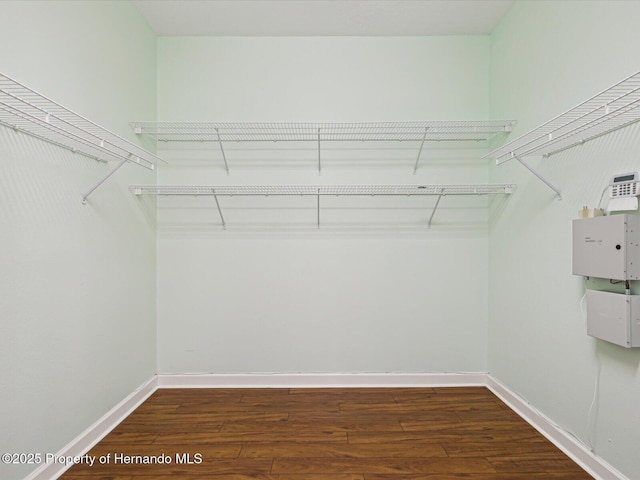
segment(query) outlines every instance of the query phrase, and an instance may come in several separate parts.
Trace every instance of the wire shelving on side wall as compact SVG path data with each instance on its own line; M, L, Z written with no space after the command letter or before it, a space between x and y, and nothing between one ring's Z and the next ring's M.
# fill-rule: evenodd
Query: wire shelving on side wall
M515 158L543 181L560 196L560 191L523 161L523 157L538 155L548 156L558 153L638 122L640 118L640 71L628 77L534 129L490 152L483 158L495 158L497 165Z
M94 159L118 162L117 166L95 186L84 195L83 201L124 163L133 163L152 170L156 162L162 159L139 146L104 128L4 74L0 74L0 124Z

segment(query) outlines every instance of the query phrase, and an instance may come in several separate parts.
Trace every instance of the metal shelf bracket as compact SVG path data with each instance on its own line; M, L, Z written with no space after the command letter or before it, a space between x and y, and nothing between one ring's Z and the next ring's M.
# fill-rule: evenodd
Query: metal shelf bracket
M322 129L318 128L317 140L318 148L318 175L322 175L321 162L321 130Z
M216 131L217 139L225 165L226 174L229 175L229 169L226 156L222 142L220 136L219 129L217 128L214 130Z
M440 193L438 196L435 204L430 217L428 221L428 226L426 226L430 229L432 222L434 216L441 200L444 195L444 193Z
M222 213L217 194L216 195L215 187L211 189L213 195L222 224L223 228L223 230L226 230L226 225L223 214Z
M422 139L417 156L413 171L414 176L415 175L417 174L418 166L423 148L426 138L429 127L425 127L424 135L423 135Z
M318 187L317 194L317 227L319 230L320 226L320 190Z
M82 200L82 204L86 206L87 198L109 178L118 170L129 160L123 159L98 182L83 195Z
M545 178L538 172L532 167L519 157L514 155L513 158L515 159L522 165L526 168L546 185L555 192L559 200L563 199L562 198L561 191Z

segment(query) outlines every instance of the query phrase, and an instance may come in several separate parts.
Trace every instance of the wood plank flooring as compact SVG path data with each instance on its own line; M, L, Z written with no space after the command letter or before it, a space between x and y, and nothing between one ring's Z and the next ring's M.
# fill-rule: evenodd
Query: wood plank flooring
M481 387L457 388L261 389L161 389L156 392L87 454L96 457L95 465L77 464L60 477L64 480L205 480L452 480L456 479L497 480L575 480L592 478L486 389ZM123 463L125 456L116 463L116 455L135 457L139 462L166 455L172 462L163 464ZM105 464L99 464L99 458L110 455Z

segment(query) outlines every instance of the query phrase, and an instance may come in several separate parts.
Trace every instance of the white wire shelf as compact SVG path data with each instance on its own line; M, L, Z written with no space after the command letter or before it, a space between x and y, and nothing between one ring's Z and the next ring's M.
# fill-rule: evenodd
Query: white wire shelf
M478 121L439 121L403 122L341 123L263 123L191 122L131 122L134 133L149 135L162 142L198 142L207 141L220 142L340 141L477 141L486 140L497 134L511 131L515 121L511 120L482 120Z
M213 196L222 226L226 229L226 223L218 197L249 196L313 196L317 198L316 209L316 217L317 227L320 227L321 196L438 196L426 226L431 227L432 221L442 198L449 195L485 195L498 194L507 195L512 193L515 189L515 184L469 184L467 185L271 185L237 186L174 185L129 185L133 195L142 195Z
M131 192L136 195L148 195L235 196L362 196L402 196L429 195L433 196L462 195L510 194L516 189L514 184L471 184L467 185L269 185L247 186L216 186L194 185L130 185Z
M132 122L131 125L136 134L151 136L161 142L214 142L218 144L224 161L225 169L229 174L229 167L224 147L225 142L312 142L317 145L317 163L318 173L322 171L321 148L322 142L350 141L405 141L420 142L413 171L416 175L425 142L460 141L485 141L498 134L511 131L516 122L512 120L480 120L478 121L439 121L405 122L341 123L263 123L187 122Z
M163 160L139 146L115 134L20 83L6 75L0 73L0 124L7 126L67 149L98 160L127 162L140 165L152 170L156 162Z
M493 151L487 154L484 158L495 158L498 165L513 158L519 158L534 155L541 155L548 156L568 149L634 123L640 120L640 71L630 76L538 127Z

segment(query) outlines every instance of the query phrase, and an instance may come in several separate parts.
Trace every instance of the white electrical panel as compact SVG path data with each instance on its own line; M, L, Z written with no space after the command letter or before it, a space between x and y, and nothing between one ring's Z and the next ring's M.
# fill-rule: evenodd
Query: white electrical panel
M587 331L588 335L625 347L640 347L640 295L629 295L591 290L587 290Z
M640 215L630 215L623 214L573 220L573 274L584 276L621 280L640 280Z

